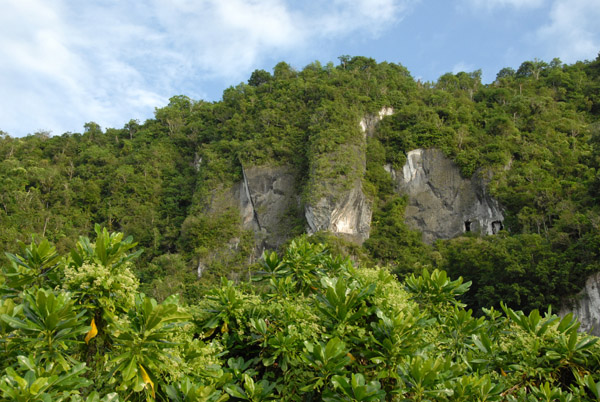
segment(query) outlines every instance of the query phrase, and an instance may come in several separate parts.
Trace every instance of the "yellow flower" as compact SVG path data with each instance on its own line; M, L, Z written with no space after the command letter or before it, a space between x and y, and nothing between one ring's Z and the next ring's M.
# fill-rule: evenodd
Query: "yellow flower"
M146 371L141 364L139 366L141 370L141 372L142 378L145 384L150 384L152 391L152 397L155 398L155 393L154 384L150 378Z
M87 334L85 338L85 341L87 345L91 339L95 337L98 333L98 330L95 323L95 319L93 318L90 325L91 325L91 329L90 330Z

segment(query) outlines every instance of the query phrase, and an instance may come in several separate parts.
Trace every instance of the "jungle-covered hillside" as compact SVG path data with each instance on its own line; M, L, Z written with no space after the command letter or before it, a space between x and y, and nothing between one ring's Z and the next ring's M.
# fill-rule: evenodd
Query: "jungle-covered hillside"
M386 266L401 278L426 268L445 270L451 278L462 276L473 284L461 300L481 315L484 308L501 304L527 311L560 305L561 298L578 292L588 274L599 270L600 124L600 58L568 65L557 59L525 61L517 69L503 68L492 83L482 84L480 71L443 74L435 83L415 80L404 66L361 57L341 56L338 64L315 62L299 70L281 61L271 72L256 69L245 83L228 88L219 102L206 102L175 95L166 107L156 109L155 118L142 122L132 120L121 128L102 128L92 121L85 124L83 132L51 136L42 131L19 139L3 133L0 138L0 249L12 253L22 252L18 242L47 239L63 254L74 248L80 236L93 236L94 224L132 236L144 251L132 267L144 292L162 301L175 292L189 303L199 300L225 276L235 281L245 280L258 269L254 233L244 228L236 208L213 209L213 194L242 180L242 166L293 166L301 191L301 205L331 191L351 187L358 179L374 207L370 238L360 246L321 232L309 238L368 267ZM395 193L386 165L401 169L408 151L418 148L439 148L458 165L465 177L484 171L492 176L488 189L505 211L504 230L494 236L468 235L428 244L404 222L405 198ZM358 123L365 115L376 114L384 107L393 109L364 141ZM289 212L287 242L304 233L306 225L301 209ZM202 278L197 280L198 261L205 262ZM366 171L360 176L353 167L364 163ZM235 238L235 251L227 245Z

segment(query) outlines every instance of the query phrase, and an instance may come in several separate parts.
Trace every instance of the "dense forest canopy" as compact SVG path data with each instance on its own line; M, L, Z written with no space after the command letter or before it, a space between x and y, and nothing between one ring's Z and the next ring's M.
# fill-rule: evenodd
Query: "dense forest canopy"
M225 90L221 101L210 103L175 95L167 106L156 110L154 120L128 122L123 128L102 128L93 122L85 123L84 132L50 136L42 131L24 138L0 137L0 249L16 253L19 241L30 242L32 234L52 241L61 253L73 248L79 235L92 236L94 223L133 236L144 250L134 267L144 291L161 300L176 292L190 302L198 299L224 275L236 280L248 277L248 265L257 258L252 232L243 228L234 209L212 210L209 205L215 192L241 180L241 166L291 165L297 170L304 203L332 189L348 188L358 179L375 206L370 238L360 247L322 233L312 237L370 266L387 265L401 277L426 267L446 270L452 277L462 276L474 284L463 300L480 315L484 306L499 306L501 299L514 309L543 309L578 291L587 275L598 270L600 245L598 199L600 195L599 157L600 135L600 59L567 65L557 59L525 61L518 69L503 68L493 83L482 85L480 71L444 75L435 82L416 81L402 65L343 55L338 65L315 62L298 71L282 61L271 72L256 70L246 82ZM490 237L465 236L428 245L403 222L406 200L394 193L385 164L400 168L411 149L437 147L458 164L465 178L483 170L493 175L489 190L505 209L504 232ZM395 113L382 119L364 145L358 123L365 114L376 113L383 107L392 107ZM300 211L289 215L296 224L289 238L302 234L306 226ZM200 281L195 280L198 259L210 261ZM236 238L236 252L222 252L225 243ZM357 177L353 165L366 163L365 176ZM363 154L352 151L366 146Z
M599 270L600 234L600 59L567 65L557 60L524 62L518 69L504 68L493 83L483 85L480 71L443 75L436 83L416 81L402 65L343 55L338 65L315 62L298 71L282 61L270 72L257 69L246 83L225 90L222 101L212 103L176 96L150 120L104 129L90 121L83 132L51 136L43 131L23 138L0 135L0 248L6 252L0 264L0 401L221 401L225 400L366 401L399 400L427 401L600 401L600 348L597 337L577 333L579 325L570 314L562 319L553 314L563 298L578 291L588 275ZM326 194L350 188L358 181L374 206L370 236L362 246L322 231L307 238L302 210L289 210L287 241L279 250L258 254L254 232L242 226L239 210L217 201L243 178L243 166L291 166L297 177L303 205ZM407 199L397 194L385 165L401 169L410 150L436 147L456 163L465 177L484 174L490 178L489 190L505 210L504 231L485 237L472 234L428 244L404 222ZM394 110L367 135L360 131L359 120L386 107ZM366 166L359 175L355 166Z

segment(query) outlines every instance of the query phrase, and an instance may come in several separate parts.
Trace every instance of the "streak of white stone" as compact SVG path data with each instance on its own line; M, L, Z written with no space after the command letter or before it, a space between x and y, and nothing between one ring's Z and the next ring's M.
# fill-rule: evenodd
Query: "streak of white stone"
M393 114L393 108L391 107L383 107L379 112L379 120L383 119L383 117L388 116Z
M364 134L366 131L366 122L364 118L362 119L361 120L359 124L361 128L361 130Z
M372 122L373 117L369 117L373 115L371 115L362 118L359 124L359 125L361 129L362 133L366 133L369 124L375 125L375 124L383 119L383 117L387 116L392 115L394 111L392 107L383 107L378 113L376 120L376 122Z
M419 172L420 164L422 157L422 149L415 149L417 150L410 151L407 155L407 163L403 167L404 182L407 183L412 181L416 179Z

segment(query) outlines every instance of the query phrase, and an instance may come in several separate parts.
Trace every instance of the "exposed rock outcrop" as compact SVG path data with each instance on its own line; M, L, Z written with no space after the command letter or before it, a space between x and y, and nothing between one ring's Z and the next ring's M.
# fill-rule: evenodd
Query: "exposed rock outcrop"
M469 232L484 234L493 234L502 229L503 216L498 202L487 193L484 179L476 175L470 179L463 178L458 167L438 149L417 149L407 153L407 160L401 171L396 171L386 165L386 169L393 177L398 193L407 195L409 200L405 213L405 221L409 226L422 232L424 241L431 243L437 239L448 239Z
M294 227L302 218L300 211L300 191L297 186L295 174L289 166L257 166L242 168L243 180L234 187L232 199L237 201L244 229L252 229L255 234L258 254L264 248L276 248L286 241ZM310 234L320 231L329 231L361 244L369 236L372 212L372 202L363 194L361 180L365 172L365 156L366 138L373 134L377 123L384 117L393 113L392 107L384 107L376 114L365 115L359 124L363 136L354 144L343 144L331 155L327 155L333 164L340 158L345 158L352 154L357 162L353 167L352 176L358 178L350 188L343 188L335 183L319 182L320 188L326 188L325 194L318 196L315 201L307 203L304 208L304 217L307 226L306 231ZM232 200L222 200L227 203Z
M332 199L334 197L324 197L314 204L307 205L305 209L305 216L308 227L307 232L311 234L321 230L325 230L345 237L358 243L361 243L369 237L372 212L372 203L364 194L359 181L353 188L346 192L336 201Z
M409 201L404 218L408 225L422 232L425 242L455 237L468 231L483 234L493 234L502 229L503 215L497 202L487 194L485 180L477 175L470 179L461 178L459 168L438 149L417 149L408 153L406 163L401 171L395 171L389 166L385 167L393 177L398 193L408 195ZM392 108L382 108L379 113L365 116L359 124L363 137L356 137L348 144L340 144L332 154L324 154L320 161L335 168L339 158L348 158L354 161L346 174L347 180L310 173L308 196L314 195L313 199L304 205L304 216L307 232L329 231L360 244L369 237L372 213L372 201L366 197L362 189L362 180L366 170L365 152L367 136L372 135L378 122L394 112ZM277 248L287 240L302 221L300 193L294 171L289 166L257 166L242 168L243 180L234 187L232 200L222 200L226 203L237 202L240 211L243 227L254 231L256 242L256 250L259 255L263 248Z
M359 124L362 132L367 136L371 137L374 133L376 125L386 116L392 115L394 111L392 107L384 107L376 114L368 114L362 118Z
M253 230L257 236L257 246L264 248L277 248L289 238L293 220L301 218L300 199L297 189L294 171L288 166L257 166L243 168L243 180L238 185L234 192L235 196L239 201L239 208L244 228Z
M571 312L581 323L579 330L591 333L593 335L600 336L600 272L588 277L584 289L576 296L566 302L565 306L560 310L559 315L564 316Z

